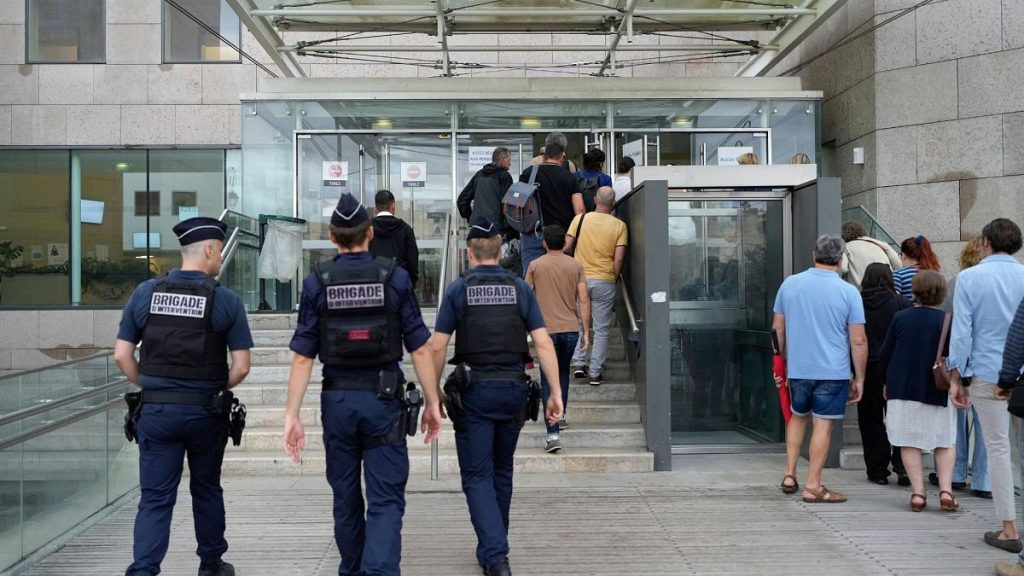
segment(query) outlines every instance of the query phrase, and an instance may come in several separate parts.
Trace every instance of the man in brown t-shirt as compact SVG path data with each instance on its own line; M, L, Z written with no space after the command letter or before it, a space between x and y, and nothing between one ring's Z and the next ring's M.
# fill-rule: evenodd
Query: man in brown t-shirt
M547 329L555 346L564 408L568 401L571 359L581 334L578 309L583 321L581 348L585 350L589 347L588 337L590 318L590 305L583 265L563 252L565 241L565 230L556 224L543 227L543 243L546 254L532 262L527 271L525 280L535 293L541 309ZM565 417L566 412L563 407L563 418L559 423L547 425L546 452L553 453L560 451L560 429L568 427ZM550 392L549 383L542 373L541 380L545 404Z

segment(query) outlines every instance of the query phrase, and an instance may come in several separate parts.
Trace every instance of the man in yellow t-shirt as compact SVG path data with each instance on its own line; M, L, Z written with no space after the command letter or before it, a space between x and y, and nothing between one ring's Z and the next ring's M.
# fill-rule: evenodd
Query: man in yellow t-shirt
M572 360L574 377L585 378L589 375L590 384L596 386L604 383L603 364L607 356L609 331L612 319L615 296L615 283L621 272L624 261L628 235L626 224L611 214L615 199L613 187L603 186L596 192L596 208L594 212L577 215L572 221L567 233L566 252L571 253L575 248L575 257L583 266L587 279L587 287L591 302L593 334L588 373L587 368L587 350L577 347Z

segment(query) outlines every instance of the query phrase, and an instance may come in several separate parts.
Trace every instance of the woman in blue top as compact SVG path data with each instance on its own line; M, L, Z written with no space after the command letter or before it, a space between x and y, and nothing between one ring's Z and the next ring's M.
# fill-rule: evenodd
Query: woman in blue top
M956 414L947 392L936 388L932 370L947 314L939 308L945 295L946 281L938 272L923 270L912 280L912 289L916 302L915 307L900 311L895 314L879 353L879 360L886 375L887 412L886 427L890 443L901 448L902 459L913 488L910 504L911 511L919 512L926 507L926 494L921 461L922 451L934 451L939 481L941 510L956 511L960 506L951 491L952 472L955 459ZM947 331L942 357L948 355L949 336Z
M937 255L933 251L928 240L923 236L918 236L905 239L900 245L900 256L904 267L894 271L893 276L896 291L912 301L914 300L911 284L913 279L919 270L928 270L939 271L940 267Z
M594 199L598 189L605 186L613 187L612 177L602 171L606 156L602 150L595 148L585 153L582 160L583 169L576 172L577 184L577 191L583 194L585 209L588 213L596 208Z

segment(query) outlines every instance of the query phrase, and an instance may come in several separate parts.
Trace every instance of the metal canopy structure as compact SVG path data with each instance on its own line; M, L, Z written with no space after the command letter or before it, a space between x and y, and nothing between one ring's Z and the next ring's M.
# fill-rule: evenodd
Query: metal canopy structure
M409 65L435 69L440 77L460 76L468 70L509 66L473 62L473 52L573 52L582 55L576 62L537 66L542 69L567 68L590 76L614 76L621 67L684 61L708 62L724 57L748 59L737 75L761 76L777 63L847 0L626 0L399 0L400 4L390 0L227 0L285 76L304 77L298 57L314 57L340 61ZM557 43L496 42L495 33L551 33L559 35Z

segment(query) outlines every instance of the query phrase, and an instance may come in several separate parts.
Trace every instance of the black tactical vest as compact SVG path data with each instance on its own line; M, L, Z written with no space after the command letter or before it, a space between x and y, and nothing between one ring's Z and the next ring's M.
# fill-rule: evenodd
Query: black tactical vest
M324 365L351 369L381 367L399 361L403 357L401 322L398 304L389 302L387 286L396 264L394 259L376 258L366 263L342 265L338 262L325 262L315 268L315 272L322 287L321 304L322 311L319 320L319 358Z
M143 327L139 372L150 376L226 382L228 377L226 334L215 332L212 321L215 289L218 283L211 278L200 281L176 281L164 276L157 279L151 299L147 324Z
M516 364L530 360L526 325L520 311L519 302L522 296L514 278L510 276L485 276L470 272L465 278L466 309L457 327L455 350L455 355L450 362L454 364L465 363L475 364L502 365Z

